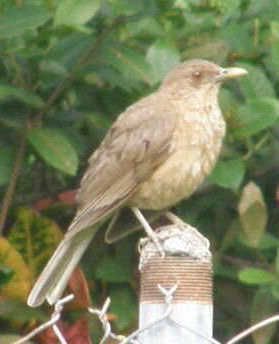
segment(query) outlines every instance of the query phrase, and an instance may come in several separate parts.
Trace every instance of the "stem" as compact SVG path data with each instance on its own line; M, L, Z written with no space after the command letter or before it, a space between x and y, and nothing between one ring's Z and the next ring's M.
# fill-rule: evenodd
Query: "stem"
M9 209L12 202L13 197L16 186L17 181L20 171L24 156L26 145L26 130L25 128L20 139L19 146L14 164L14 165L11 178L7 189L3 199L0 215L0 236L2 235L8 212Z

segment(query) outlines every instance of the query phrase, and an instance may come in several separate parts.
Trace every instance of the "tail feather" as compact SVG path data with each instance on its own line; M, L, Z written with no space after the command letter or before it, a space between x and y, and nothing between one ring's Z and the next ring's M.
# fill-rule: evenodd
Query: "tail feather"
M95 233L94 229L93 231L87 231L88 235L78 240L68 240L64 239L59 245L36 282L28 298L27 304L32 307L36 307L42 304L46 299L52 305L61 297L69 279L73 271L77 265Z

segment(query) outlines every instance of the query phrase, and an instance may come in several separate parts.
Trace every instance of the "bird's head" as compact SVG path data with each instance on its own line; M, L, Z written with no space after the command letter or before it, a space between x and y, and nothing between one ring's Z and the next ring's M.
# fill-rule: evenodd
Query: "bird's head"
M235 67L227 68L223 68L216 64L208 61L199 59L195 59L184 62L178 65L168 73L163 82L161 86L174 85L181 87L189 87L198 89L203 86L207 89L212 87L218 89L221 83L227 80L237 78L246 75L247 73L246 69Z

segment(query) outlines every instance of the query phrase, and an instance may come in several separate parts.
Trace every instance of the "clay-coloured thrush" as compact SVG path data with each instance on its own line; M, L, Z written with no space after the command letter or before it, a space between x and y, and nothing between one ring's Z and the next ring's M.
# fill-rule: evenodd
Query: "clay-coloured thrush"
M34 307L42 304L46 298L50 304L55 303L61 296L73 271L97 230L102 222L124 206L130 206L147 231L151 230L145 222L139 209L148 209L157 210L166 209L192 194L211 171L217 160L225 133L225 124L218 103L218 93L220 86L224 80L245 75L246 71L240 68L223 68L213 63L203 60L192 60L180 64L167 74L158 90L127 108L118 118L108 132L100 146L89 159L89 166L82 180L78 196L78 210L65 236L38 279L28 298L28 304Z

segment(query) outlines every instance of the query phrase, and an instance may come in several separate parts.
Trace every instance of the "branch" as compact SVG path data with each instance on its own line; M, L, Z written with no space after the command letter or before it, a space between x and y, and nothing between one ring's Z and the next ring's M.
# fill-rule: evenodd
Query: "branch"
M15 160L11 178L7 189L3 199L0 215L0 235L4 234L3 233L3 229L5 224L8 211L12 202L13 196L15 191L16 185L24 157L26 145L26 129L25 127L21 136L19 144L19 148L16 155L16 159Z

